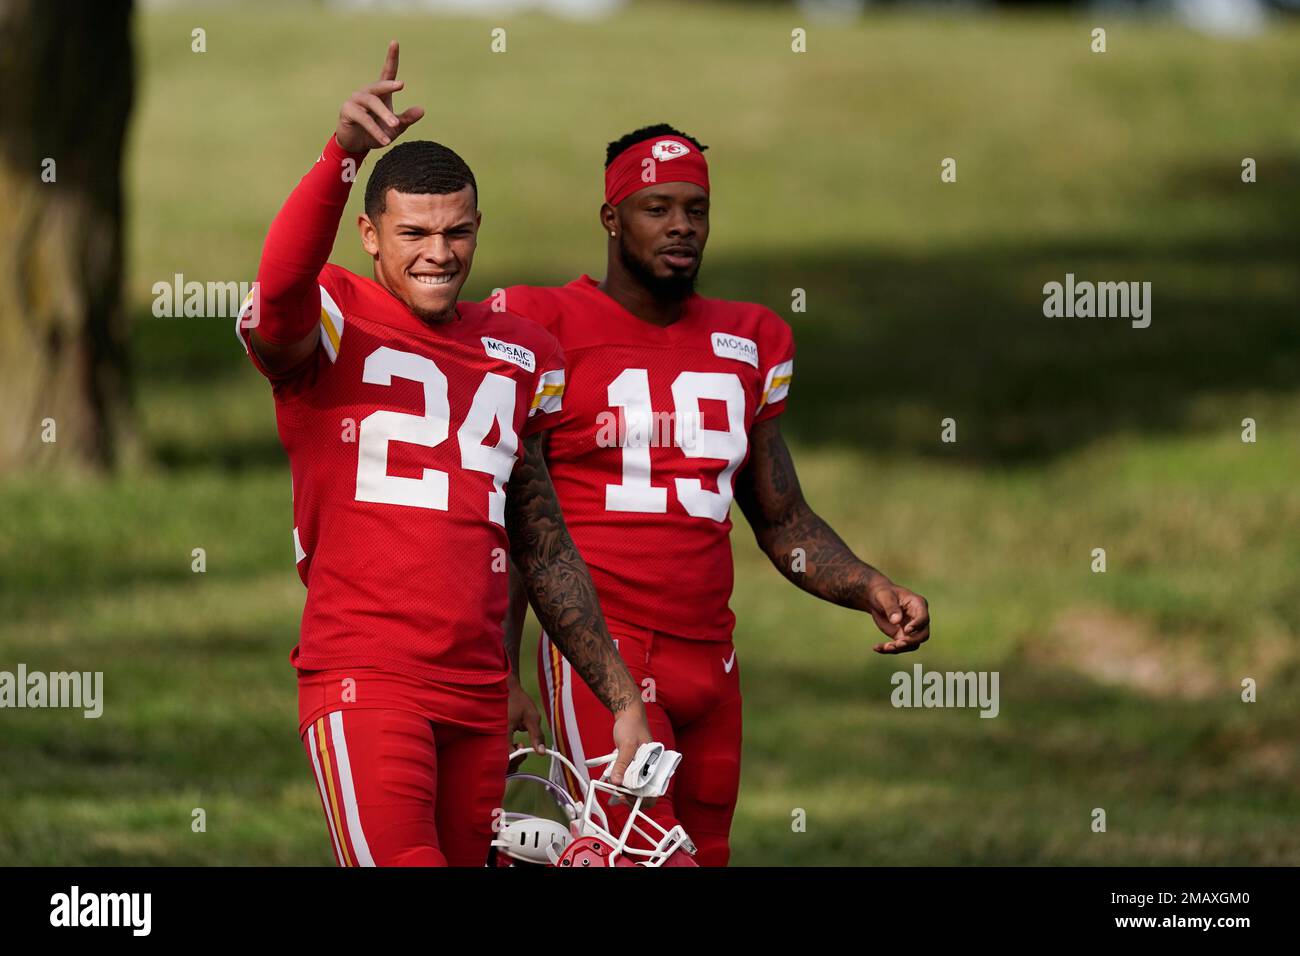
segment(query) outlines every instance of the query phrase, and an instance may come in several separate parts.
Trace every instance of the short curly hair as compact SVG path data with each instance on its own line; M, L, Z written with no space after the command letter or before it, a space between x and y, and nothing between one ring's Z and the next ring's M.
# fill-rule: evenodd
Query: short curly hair
M410 194L446 194L458 192L466 186L473 187L477 205L477 185L471 169L459 155L447 146L431 141L409 141L398 145L386 153L376 164L367 184L365 195L365 214L373 219L385 211L387 191L391 189Z

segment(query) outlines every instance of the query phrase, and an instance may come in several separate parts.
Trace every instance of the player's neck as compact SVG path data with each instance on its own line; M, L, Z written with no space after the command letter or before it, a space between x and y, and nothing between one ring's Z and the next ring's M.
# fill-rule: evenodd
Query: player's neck
M688 296L669 300L665 300L657 296L625 271L614 268L611 263L604 278L596 286L625 310L637 318L657 326L664 327L674 324L683 316Z

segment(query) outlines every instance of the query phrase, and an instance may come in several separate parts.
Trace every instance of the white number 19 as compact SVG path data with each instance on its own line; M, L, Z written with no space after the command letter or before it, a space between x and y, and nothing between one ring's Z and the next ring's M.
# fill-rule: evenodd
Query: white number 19
M733 496L734 473L747 452L747 435L744 428L744 392L739 378L733 373L681 372L672 384L674 442L686 457L722 460L726 462L717 475L717 491L705 490L699 478L675 478L675 489L679 501L690 516L725 521ZM620 373L607 388L608 405L622 408L629 432L647 436L647 441L623 442L621 483L606 485L606 508L610 511L649 513L667 512L667 488L651 483L651 456L648 436L655 434L647 369L629 368ZM728 427L724 430L702 428L701 401L707 399L725 402Z

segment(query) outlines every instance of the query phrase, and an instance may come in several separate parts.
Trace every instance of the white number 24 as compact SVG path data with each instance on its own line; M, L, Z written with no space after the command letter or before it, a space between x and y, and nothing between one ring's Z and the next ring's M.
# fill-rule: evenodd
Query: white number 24
M451 425L447 377L430 358L381 346L365 359L363 382L390 387L394 376L423 384L425 407L423 415L381 410L368 415L358 425L358 457L355 500L448 511L449 477L445 471L425 467L420 478L388 475L388 442L398 441L432 448L447 439ZM457 434L463 468L486 473L494 479L488 498L489 520L504 526L505 485L513 467L518 441L512 422L516 396L515 380L495 373L487 373L475 394L469 411ZM501 436L493 447L484 444L495 420Z

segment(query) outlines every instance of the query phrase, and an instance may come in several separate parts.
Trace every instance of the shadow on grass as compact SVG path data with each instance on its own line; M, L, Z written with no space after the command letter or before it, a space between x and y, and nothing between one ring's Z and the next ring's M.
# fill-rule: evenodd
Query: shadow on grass
M1002 667L1002 715L983 721L973 711L892 709L886 672L870 673L865 693L862 673L779 667L752 656L747 666L745 781L733 836L740 864L1053 864L1181 865L1203 856L1206 863L1296 862L1300 853L1294 830L1294 764L1270 768L1268 753L1287 749L1290 739L1286 717L1231 716L1229 704L1196 706L1118 692L1071 676L1012 664ZM228 833L212 852L223 861L325 862L318 808L308 799L286 803L283 794L310 794L309 771L294 733L290 677L251 648L227 649L218 634L196 656L213 655L206 668L197 658L174 668L174 679L149 691L162 664L123 675L104 721L58 720L30 713L0 743L0 759L22 760L25 774L0 788L0 800L39 791L41 805L24 804L16 863L83 863L89 860L135 865L188 862L188 794L200 807L222 806L222 818L284 831L286 845L270 848L256 832ZM130 812L88 823L78 808L105 795ZM99 848L50 845L45 833L94 835ZM1098 805L1108 809L1111 831L1104 838L1090 832L1090 813ZM808 810L807 832L791 830L791 806ZM194 703L173 720L149 718L153 710L171 714L188 699ZM245 665L230 669L229 652Z
M975 709L895 709L890 704L891 683L885 670L776 667L752 656L746 667L745 778L737 827L752 832L741 862L935 864L939 863L1148 865L1297 863L1300 849L1293 826L1298 765L1289 744L1295 712L1247 713L1230 693L1220 700L1193 702L1144 696L1102 685L1072 673L1029 667L1013 659L1000 666L1000 715L982 720ZM1096 807L1107 809L1112 836L1101 840L1089 828ZM791 835L791 807L807 808L808 833ZM911 671L911 660L896 669Z
M269 432L245 436L222 436L218 439L195 437L174 437L149 442L153 461L164 468L176 470L207 468L228 472L237 472L270 467L288 470L288 457L274 430L274 412L268 391L267 400L267 416L271 423Z

